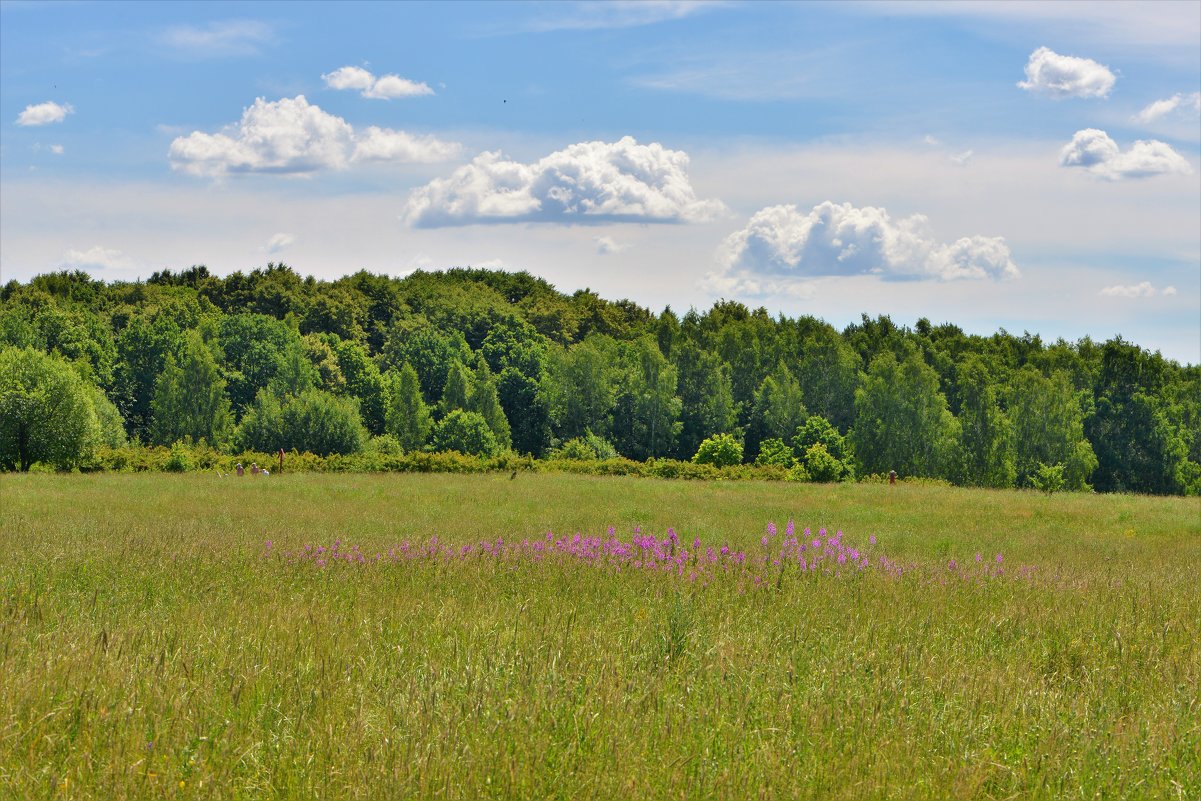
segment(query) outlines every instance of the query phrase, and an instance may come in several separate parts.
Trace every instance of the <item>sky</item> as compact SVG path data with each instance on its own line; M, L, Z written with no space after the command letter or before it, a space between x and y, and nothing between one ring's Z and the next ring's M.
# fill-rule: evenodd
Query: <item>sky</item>
M21 281L58 269L80 269L109 282L202 264L220 276L283 261L301 274L331 279L362 269L393 275L463 266L529 271L568 293L587 287L610 299L628 298L653 309L703 310L722 297L790 316L815 315L839 327L884 313L900 324L951 322L974 334L1030 331L1046 340L1121 337L1184 363L1201 364L1201 2L875 2L285 3L61 3L0 0L0 279Z

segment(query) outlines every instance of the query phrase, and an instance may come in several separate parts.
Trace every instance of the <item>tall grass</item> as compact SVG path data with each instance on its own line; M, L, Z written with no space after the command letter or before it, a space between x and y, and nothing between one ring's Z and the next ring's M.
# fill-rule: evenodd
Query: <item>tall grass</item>
M1196 499L1034 494L926 487L788 485L750 482L706 484L582 476L286 475L263 480L145 474L0 477L0 798L108 798L1198 798L1201 782L1201 506ZM915 568L898 576L879 570L792 574L757 589L742 582L695 583L661 572L600 570L568 561L435 559L325 566L275 555L340 540L373 555L406 540L464 544L556 534L628 535L633 528L757 552L768 521L841 530L847 543L864 545L872 535L891 559ZM972 581L947 580L951 558L970 569L976 552L1036 571Z

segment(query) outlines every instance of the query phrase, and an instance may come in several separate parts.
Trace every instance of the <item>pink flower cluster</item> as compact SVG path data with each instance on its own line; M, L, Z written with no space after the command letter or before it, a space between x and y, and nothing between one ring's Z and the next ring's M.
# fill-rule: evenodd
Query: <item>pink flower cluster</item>
M705 544L696 536L689 545L670 527L661 539L635 528L628 537L620 537L613 526L603 535L558 536L550 531L545 536L508 542L503 538L453 546L434 536L423 542L404 541L384 551L364 554L357 545L347 546L337 539L330 546L309 544L296 551L278 551L270 540L265 543L264 557L276 557L290 564L306 564L322 569L343 565L384 565L434 561L452 563L486 559L516 568L529 564L574 564L616 572L637 572L669 575L706 585L716 580L733 578L749 587L781 583L787 574L840 576L872 571L895 577L929 569L917 563L904 563L872 551L878 539L872 534L866 547L847 544L840 529L831 534L821 527L815 535L808 527L798 534L794 522L789 520L781 537L775 523L769 523L758 549L741 550L726 544ZM977 553L975 570L968 571L952 559L938 572L937 580L944 584L948 575L960 578L998 577L1004 574L1001 553L989 564ZM1017 575L1028 578L1035 568L1018 568Z

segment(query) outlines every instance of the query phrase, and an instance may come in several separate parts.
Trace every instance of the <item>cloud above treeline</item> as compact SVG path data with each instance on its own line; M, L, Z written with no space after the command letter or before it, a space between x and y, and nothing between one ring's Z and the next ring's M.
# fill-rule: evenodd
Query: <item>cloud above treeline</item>
M16 120L17 125L26 127L39 126L62 122L69 115L75 111L70 104L59 104L51 101L38 104L28 105L18 116Z
M1066 167L1080 167L1099 177L1113 181L1136 178L1144 178L1164 174L1192 174L1192 168L1186 159L1165 143L1155 140L1138 140L1123 152L1117 144L1105 131L1090 128L1077 131L1072 140L1061 150L1060 165Z
M60 266L69 269L92 270L101 270L111 268L124 268L132 266L132 261L120 250L109 248L100 245L96 245L86 250L68 249L60 261Z
M1026 80L1018 83L1020 88L1059 99L1072 97L1081 98L1103 98L1108 96L1116 81L1116 76L1104 65L1090 59L1058 54L1046 47L1040 47L1031 54L1025 69Z
M1103 288L1099 292L1101 296L1128 298L1147 298L1159 296L1172 296L1177 294L1176 287L1168 286L1159 289L1146 280L1138 284L1126 285L1115 285Z
M216 177L244 173L302 174L325 170L339 170L364 161L388 161L406 163L426 163L447 160L458 155L461 146L429 136L418 136L403 131L370 126L360 133L344 119L326 112L301 95L270 102L260 97L244 112L240 121L215 134L197 131L175 139L170 145L169 156L173 169L194 175Z
M720 271L710 274L705 282L710 290L733 294L763 295L781 293L800 280L833 276L875 275L885 279L935 280L1019 278L1020 273L1003 238L970 236L946 244L936 239L924 214L894 219L883 207L860 207L826 201L805 212L790 204L764 208L752 216L745 227L727 237L719 252Z
M373 99L388 99L431 95L435 92L427 84L410 80L395 74L389 74L377 77L365 68L350 66L344 66L330 73L321 75L327 86L337 90L359 90L362 97Z
M575 144L529 164L505 159L500 152L485 152L444 178L436 179L411 193L401 218L414 227L435 227L493 223L540 222L579 224L610 222L680 223L710 219L725 209L719 200L698 200L688 175L689 157L684 151L671 150L657 143L641 145L629 136L615 142L592 141Z

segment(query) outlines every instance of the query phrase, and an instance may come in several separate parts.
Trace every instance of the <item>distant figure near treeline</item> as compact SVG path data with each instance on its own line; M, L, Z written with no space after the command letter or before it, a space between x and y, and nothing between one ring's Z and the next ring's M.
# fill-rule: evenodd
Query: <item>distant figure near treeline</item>
M236 472L237 476L242 477L244 474L244 467L240 462L236 464Z
M897 482L897 474L895 470L891 470L889 473L889 484L894 486Z

